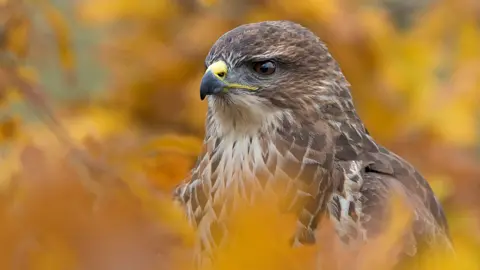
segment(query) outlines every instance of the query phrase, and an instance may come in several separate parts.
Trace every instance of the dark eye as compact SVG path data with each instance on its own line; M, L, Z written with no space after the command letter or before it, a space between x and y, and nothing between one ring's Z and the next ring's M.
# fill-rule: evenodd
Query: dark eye
M270 75L274 73L276 69L276 66L274 62L270 61L264 61L262 62L256 62L253 64L253 68L255 72L256 72L263 75Z

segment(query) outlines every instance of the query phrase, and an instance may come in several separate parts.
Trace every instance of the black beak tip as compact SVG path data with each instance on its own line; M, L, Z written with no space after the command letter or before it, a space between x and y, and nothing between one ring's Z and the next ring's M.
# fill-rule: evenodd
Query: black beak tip
M207 95L215 95L221 92L222 92L223 88L227 86L228 85L210 71L203 76L200 88L200 100L204 100Z

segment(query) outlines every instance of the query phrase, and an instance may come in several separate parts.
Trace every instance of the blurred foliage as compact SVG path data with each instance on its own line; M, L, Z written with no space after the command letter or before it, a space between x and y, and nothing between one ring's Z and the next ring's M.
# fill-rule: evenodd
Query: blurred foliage
M437 266L428 256L424 269L479 269L480 237L480 164L478 151L480 143L480 2L472 0L408 1L383 0L371 1L337 0L233 0L229 1L203 0L143 0L84 0L70 2L76 18L70 18L48 0L0 0L0 137L2 144L0 170L0 207L1 269L133 269L188 269L193 234L178 209L170 200L170 192L187 174L201 149L206 104L198 99L198 85L204 70L203 60L210 47L221 34L243 23L275 19L290 19L308 26L325 41L351 83L356 106L369 131L380 142L406 158L419 168L428 179L446 207L459 261L443 258ZM334 253L335 244L328 223L321 227L318 246L292 249L285 244L294 227L294 221L278 214L267 201L252 208L240 210L233 219L232 226L237 233L232 245L219 251L217 269L304 269L316 264L316 254L322 249L322 262L332 266L348 262L345 256ZM80 97L75 101L56 104L40 75L43 65L31 65L32 52L60 61L58 75L72 87L85 82L76 78L79 59L72 41L77 32L71 29L66 19L75 20L92 29L102 29L102 37L98 42L98 52L90 57L100 59L109 73L108 85L99 98ZM354 265L356 269L388 269L388 252L409 219L399 211L386 237L367 247L360 263ZM41 16L54 34L48 37L56 45L54 49L36 40L39 30L33 18ZM42 122L28 121L13 109L19 103L27 106Z

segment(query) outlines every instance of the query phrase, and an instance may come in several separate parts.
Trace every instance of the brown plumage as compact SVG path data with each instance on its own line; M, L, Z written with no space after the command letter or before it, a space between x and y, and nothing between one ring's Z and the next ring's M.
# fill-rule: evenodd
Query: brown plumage
M325 45L315 34L300 25L286 21L270 21L240 26L226 33L214 44L206 59L207 71L201 84L201 98L208 96L208 109L204 150L190 176L175 192L176 199L182 203L192 224L197 228L199 256L208 256L229 237L224 222L235 208L237 197L252 202L263 193L276 192L278 197L285 201L284 209L298 214L299 225L292 239L292 245L315 243L314 232L322 215L326 213L334 224L339 237L345 244L362 243L380 234L388 217L387 201L395 191L405 197L414 212L414 220L403 248L404 256L415 256L418 252L418 247L439 244L450 248L447 224L442 208L425 179L409 163L375 142L366 130L355 110L350 93L350 86ZM283 183L285 188L280 192L271 190L273 185Z

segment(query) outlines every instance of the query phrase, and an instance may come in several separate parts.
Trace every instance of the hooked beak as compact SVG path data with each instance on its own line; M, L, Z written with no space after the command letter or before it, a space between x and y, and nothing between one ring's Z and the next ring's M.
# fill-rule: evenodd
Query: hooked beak
M236 83L229 83L225 80L227 76L228 68L224 61L217 61L209 66L207 70L202 79L200 89L200 97L203 101L207 95L215 95L223 92L227 92L231 88L241 89L253 91L257 90L259 88L252 86L244 85Z
M200 91L200 96L201 100L204 100L207 95L215 95L222 92L222 91L229 85L225 82L217 75L211 70L207 70L207 71L203 77L201 82Z

